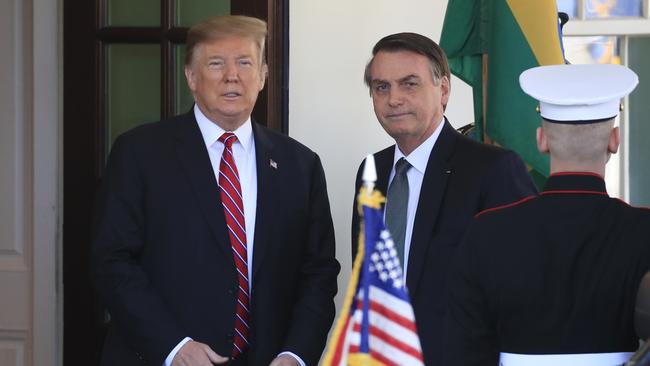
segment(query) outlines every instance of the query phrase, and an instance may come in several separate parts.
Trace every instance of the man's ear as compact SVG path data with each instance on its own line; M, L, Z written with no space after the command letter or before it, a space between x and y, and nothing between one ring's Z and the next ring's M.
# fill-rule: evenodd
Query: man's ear
M441 101L442 105L446 107L447 104L449 99L450 95L451 86L449 78L447 76L443 76L440 81L441 95Z
M611 132L610 135L608 143L608 153L614 154L617 153L618 149L620 145L620 131L619 127L614 127Z
M264 88L266 80L267 80L268 76L268 65L265 63L262 65L260 79L261 77L259 91L260 91Z
M191 66L186 65L184 68L184 72L189 88L192 92L194 92L196 88L196 79L195 81L196 76Z
M544 154L550 153L549 152L548 143L547 138L543 131L542 127L538 127L536 131L536 135L537 147L540 152Z

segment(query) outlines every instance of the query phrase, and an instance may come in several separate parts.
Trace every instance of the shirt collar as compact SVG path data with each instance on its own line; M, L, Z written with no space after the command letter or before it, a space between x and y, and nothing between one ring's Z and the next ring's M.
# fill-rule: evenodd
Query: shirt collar
M205 143L207 147L211 147L219 138L223 133L228 132L217 124L208 119L201 111L195 103L194 108L194 115ZM252 122L250 117L238 128L234 131L230 131L236 135L238 141L242 146L246 152L249 152L252 144Z
M426 169L431 152L440 134L445 123L444 116L443 119L438 125L435 131L421 144L407 156L403 154L397 145L395 149L393 167L399 159L403 157L408 161L410 165L422 174L424 174Z

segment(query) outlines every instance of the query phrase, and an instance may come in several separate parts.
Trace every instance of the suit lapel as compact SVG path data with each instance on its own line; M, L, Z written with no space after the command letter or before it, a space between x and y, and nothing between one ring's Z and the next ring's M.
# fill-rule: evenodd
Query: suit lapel
M449 159L453 151L457 136L453 128L445 118L444 126L433 148L429 158L423 180L411 238L409 256L407 279L407 286L411 295L415 294L426 259L430 241L436 227L441 204L446 187L448 178L452 171Z
M257 185L257 199L254 242L253 253L253 282L258 271L272 243L269 239L272 235L272 217L274 217L273 208L278 206L276 199L277 193L282 191L277 174L278 169L283 168L282 161L276 161L273 152L274 146L268 135L268 132L254 122L253 123L253 131L256 153Z
M226 254L231 255L230 243L226 229L226 224L221 202L219 190L206 147L192 110L179 121L177 131L177 143L176 152L183 168L190 182L201 210L220 248L224 250Z

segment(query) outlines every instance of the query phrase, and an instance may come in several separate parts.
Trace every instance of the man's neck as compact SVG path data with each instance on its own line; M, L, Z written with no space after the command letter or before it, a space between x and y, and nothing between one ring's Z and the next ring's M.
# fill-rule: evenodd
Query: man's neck
M430 128L427 129L422 135L418 136L412 136L408 135L402 136L398 139L396 139L396 143L399 149L405 157L407 156L416 149L430 137L433 136L432 135L440 125L444 123L444 118L441 116L440 120L436 120L436 122L431 124Z

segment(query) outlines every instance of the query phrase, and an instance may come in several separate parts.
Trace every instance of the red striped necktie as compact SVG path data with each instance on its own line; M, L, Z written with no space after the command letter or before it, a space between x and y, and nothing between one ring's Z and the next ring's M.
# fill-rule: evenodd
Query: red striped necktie
M233 158L232 147L237 138L232 132L226 132L218 140L225 144L219 169L219 184L221 199L237 271L239 288L237 295L236 311L232 357L236 357L245 351L248 346L249 324L249 309L250 299L246 235L244 209L238 172Z

